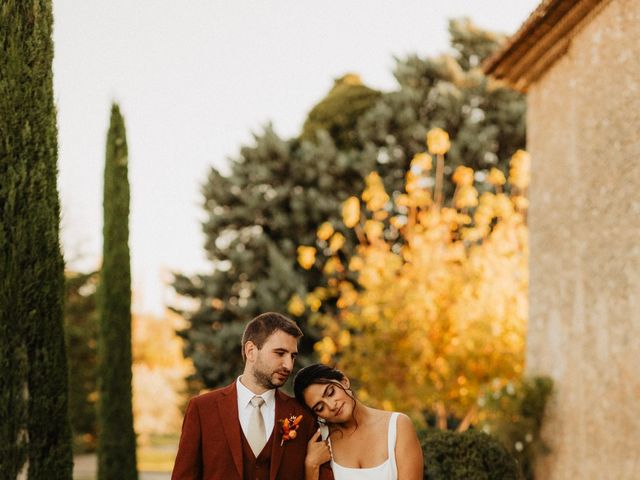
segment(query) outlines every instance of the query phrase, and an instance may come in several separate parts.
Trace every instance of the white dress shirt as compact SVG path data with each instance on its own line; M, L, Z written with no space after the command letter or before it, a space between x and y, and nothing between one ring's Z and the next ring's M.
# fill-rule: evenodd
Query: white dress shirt
M259 395L255 394L243 384L241 380L242 376L237 378L237 391L238 411L240 424L245 437L247 436L249 421L253 408L250 403L251 399L256 395L262 397L265 403L260 410L263 416L265 428L266 442L271 435L274 427L275 419L275 389L268 390Z

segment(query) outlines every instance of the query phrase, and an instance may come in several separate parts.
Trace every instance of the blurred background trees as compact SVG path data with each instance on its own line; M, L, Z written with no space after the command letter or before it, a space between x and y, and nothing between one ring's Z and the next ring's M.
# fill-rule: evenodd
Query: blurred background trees
M203 228L207 239L205 246L213 271L190 277L177 273L173 285L177 293L196 302L196 308L176 309L188 323L180 333L186 343L185 353L194 361L197 379L206 387L214 387L232 381L242 369L239 345L243 325L254 316L265 311L289 309L304 331L299 366L313 359L313 346L320 338L319 331L307 321L310 306L289 302L325 285L326 280L319 269L304 269L297 263L298 247L314 243L318 227L328 222L344 236L343 251L347 254L355 249L357 238L340 224L342 201L363 191L365 178L372 171L378 172L386 191L392 196L402 191L412 158L424 148L425 133L433 127L441 127L451 133L451 148L444 167L443 190L450 197L456 187L450 176L459 164L473 167L478 190L482 192L492 187L486 178L494 167L506 174L510 156L525 143L524 117L525 105L522 96L484 77L478 67L479 63L498 47L503 37L480 29L467 20L453 20L449 27L453 51L448 55L423 59L413 56L397 60L395 74L399 88L390 92L378 92L363 85L356 75L349 74L337 80L331 91L310 113L299 138L281 139L270 125L261 133L254 136L255 144L242 147L238 156L230 161L230 174L224 175L213 168L203 188L204 206L207 216ZM324 264L323 251L319 249L316 260Z
M358 394L364 401L382 408L407 412L418 422L424 422L424 413L435 412L437 427L446 430L449 413L461 420L460 429L466 429L477 417L478 400L486 389L519 379L523 371L528 289L528 234L526 221L529 156L521 149L513 155L508 183L500 170L494 168L488 177L494 188L479 195L471 168L459 165L452 176L456 188L450 200L443 198L439 190L444 172L444 156L450 145L447 133L435 128L428 133L429 151L416 154L407 173L404 192L393 197L388 195L378 174L373 172L366 178L366 187L360 196L348 198L343 207L343 224L355 232L359 242L354 252L346 255L332 236L326 239L322 232L314 244L304 248L329 250L331 254L322 266L300 261L302 268L321 268L328 279L328 287L318 287L306 296L305 303L318 312L310 317L313 324L320 325L325 336L315 347L324 363L336 363L357 380ZM321 309L322 302L335 298L338 312ZM512 195L505 195L502 189L510 184ZM427 187L427 178L434 179L434 187Z
M69 359L69 414L74 440L74 450L79 453L87 451L94 451L96 447L97 434L96 404L98 395L97 380L97 357L98 323L96 308L96 293L98 278L98 272L92 272L86 273L66 271L65 298L65 327L68 361Z

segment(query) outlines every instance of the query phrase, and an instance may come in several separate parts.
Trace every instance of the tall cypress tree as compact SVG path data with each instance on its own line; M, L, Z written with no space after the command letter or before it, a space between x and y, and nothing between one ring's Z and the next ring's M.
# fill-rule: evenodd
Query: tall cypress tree
M5 0L0 9L0 153L0 479L14 479L28 461L28 479L71 479L72 471L71 437L67 411L67 367L63 326L64 266L59 243L60 208L57 187L57 131L52 78L53 43L52 38L52 6L50 0Z
M98 429L98 480L137 480L136 457L136 442L133 424L132 401L131 294L130 256L128 243L129 233L129 210L130 192L128 178L128 154L124 121L117 104L113 104L107 140L104 176L104 192L103 261L98 298L100 322L98 347L100 360L99 376Z

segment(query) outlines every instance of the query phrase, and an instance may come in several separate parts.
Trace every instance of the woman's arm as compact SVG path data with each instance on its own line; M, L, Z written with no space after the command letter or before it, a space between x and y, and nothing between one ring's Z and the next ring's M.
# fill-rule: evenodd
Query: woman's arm
M397 429L397 437L395 450L398 473L398 480L423 480L423 456L421 447L415 429L411 420L405 414L400 414L398 418Z

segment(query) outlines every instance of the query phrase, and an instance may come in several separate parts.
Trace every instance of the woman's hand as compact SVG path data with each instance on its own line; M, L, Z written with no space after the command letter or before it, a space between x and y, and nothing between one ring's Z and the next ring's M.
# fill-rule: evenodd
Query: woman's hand
M318 441L321 435L320 429L319 428L309 441L307 447L307 453L305 459L305 466L306 480L317 480L319 475L320 464L321 465L327 462L331 459L331 455L327 441Z

